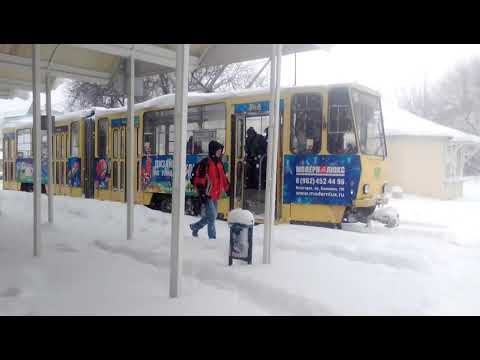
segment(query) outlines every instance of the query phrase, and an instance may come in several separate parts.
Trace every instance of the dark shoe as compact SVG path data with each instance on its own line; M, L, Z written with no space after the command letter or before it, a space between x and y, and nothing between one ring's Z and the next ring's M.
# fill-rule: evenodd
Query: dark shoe
M198 230L195 230L193 226L193 224L190 224L189 226L192 231L192 236L194 237L198 237Z

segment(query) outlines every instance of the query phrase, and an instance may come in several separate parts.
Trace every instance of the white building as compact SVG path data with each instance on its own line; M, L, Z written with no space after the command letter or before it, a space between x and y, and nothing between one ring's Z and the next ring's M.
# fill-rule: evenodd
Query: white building
M454 199L463 196L464 166L468 159L480 150L480 137L472 135L444 126L437 124L391 105L386 104L382 107L383 112L387 146L387 170L390 185L399 185L405 192L442 199Z

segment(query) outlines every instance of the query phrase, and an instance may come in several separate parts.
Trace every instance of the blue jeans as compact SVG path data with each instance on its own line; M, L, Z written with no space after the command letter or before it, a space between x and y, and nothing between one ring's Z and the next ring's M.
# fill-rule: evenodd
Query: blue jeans
M201 215L201 219L197 222L191 225L193 232L197 232L201 229L208 224L208 235L210 239L215 239L216 237L215 221L217 217L217 200L207 199L206 203L202 205Z

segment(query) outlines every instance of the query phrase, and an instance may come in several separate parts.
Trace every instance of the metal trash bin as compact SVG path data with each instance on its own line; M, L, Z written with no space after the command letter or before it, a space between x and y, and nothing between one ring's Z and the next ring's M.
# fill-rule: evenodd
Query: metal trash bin
M233 265L233 259L245 261L249 264L252 264L252 252L253 234L254 218L253 214L249 211L241 209L235 209L229 212L228 221L230 230L229 253L228 255L229 259L229 266Z

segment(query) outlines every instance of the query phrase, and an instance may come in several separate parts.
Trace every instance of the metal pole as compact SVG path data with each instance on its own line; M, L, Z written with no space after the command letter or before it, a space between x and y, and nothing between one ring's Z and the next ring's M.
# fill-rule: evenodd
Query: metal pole
M53 166L52 157L53 149L53 127L51 115L51 94L49 80L49 74L47 73L45 78L46 98L47 125L48 158L48 220L49 224L54 224L54 204L53 195L54 191L53 182Z
M189 44L178 44L176 51L176 84L175 107L175 149L173 163L174 173L172 187L172 214L170 268L170 297L179 297L181 289L182 257L183 228L184 222L185 185L186 139L187 109L188 95Z
M39 256L40 254L41 231L40 227L41 219L41 131L40 108L40 44L32 44L32 66L33 88L33 148L34 167L33 172L34 177L33 182L33 206L34 210L33 219L33 226L34 256Z
M135 64L134 49L129 59L129 76L128 105L127 103L128 111L127 136L127 179L126 183L127 187L127 240L132 240L134 229L134 196L135 180L136 168L134 160L135 149L134 144L134 94Z
M270 113L271 117L269 133L271 139L269 145L267 152L267 171L266 190L265 213L264 236L263 263L270 264L271 260L271 248L272 230L274 223L275 216L276 194L277 161L280 113L280 96L281 64L282 44L277 44L272 46L271 92Z
M294 54L294 62L295 60L294 65L294 86L296 86L296 80L297 70L296 72L297 68L297 62L296 51Z
M272 171L272 161L274 145L274 139L276 135L274 131L274 109L276 81L276 68L277 64L276 53L277 44L272 44L272 50L270 64L271 64L270 83L271 98L270 105L269 143L267 149L267 167L265 197L265 208L264 231L263 258L263 264L270 264L270 251L271 229L271 215L272 211L271 204L272 203L271 196L272 179L271 175Z

